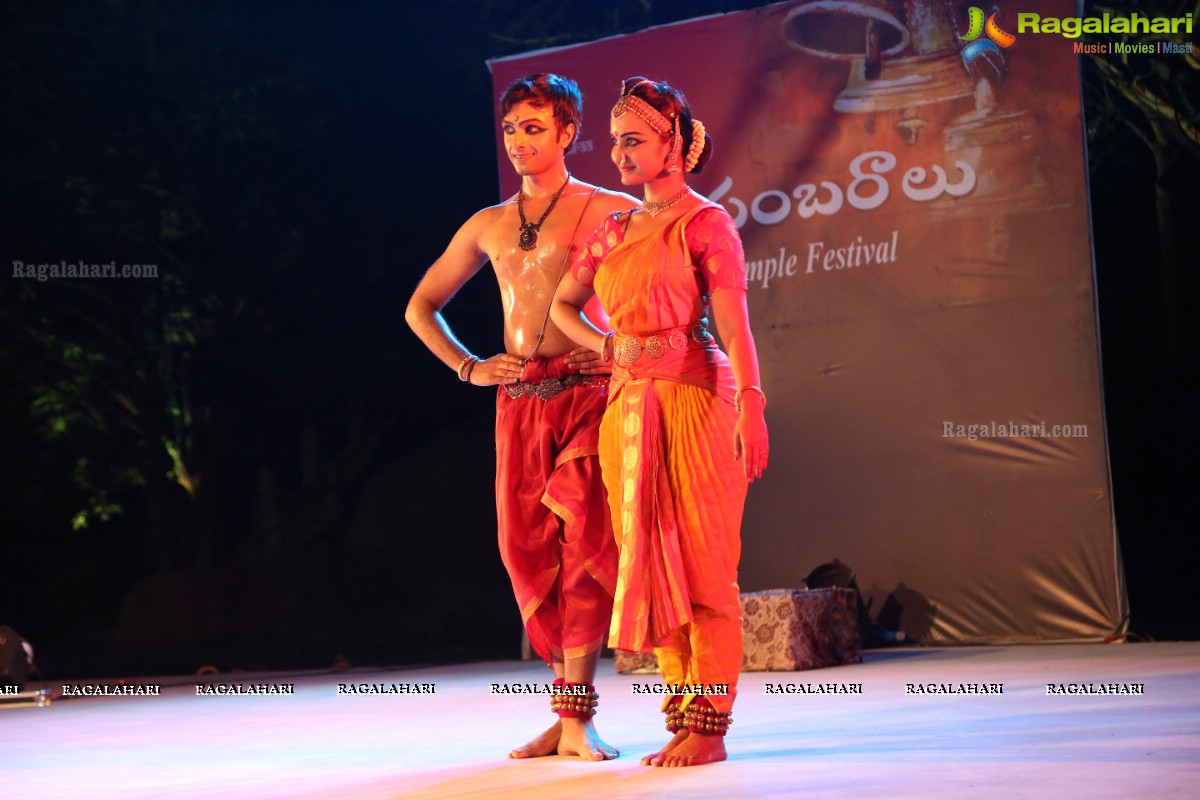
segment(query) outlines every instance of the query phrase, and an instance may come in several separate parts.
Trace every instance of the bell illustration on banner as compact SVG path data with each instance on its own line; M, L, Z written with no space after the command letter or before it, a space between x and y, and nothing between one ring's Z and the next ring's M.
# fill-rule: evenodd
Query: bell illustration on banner
M908 0L890 4L884 0L817 0L794 7L785 18L782 35L792 47L825 58L851 61L848 84L834 102L833 109L843 113L868 114L867 129L874 130L875 116L883 112L897 112L893 127L906 144L915 144L923 128L931 122L921 107L972 97L972 82L963 69L953 22L953 11L947 0Z
M1038 123L1029 110L1014 107L1002 90L1008 75L1007 58L993 47L990 55L963 60L964 73L972 83L972 108L947 121L943 133L946 163L966 163L978 178L972 193L962 197L940 199L930 204L925 216L930 223L947 223L954 232L943 268L951 302L978 303L1014 292L1027 291L1033 281L1050 279L1046 267L1029 274L1030 255L1022 249L1031 238L1029 228L1053 224L1054 215L1045 213L1070 206L1072 200L1056 195L1044 171ZM1066 260L1053 257L1044 243L1038 253L1049 264Z
M971 165L978 177L978 184L972 195L952 203L939 202L933 205L933 220L1050 210L1064 204L1051 201L1048 181L1043 173L1037 142L1038 126L1032 115L1026 110L1009 108L1000 98L1000 89L1007 75L1007 68L1001 55L994 58L975 58L966 66L973 83L974 109L948 121L944 133L947 159L961 160Z
M950 121L944 132L947 159L953 161L960 160L971 165L979 180L970 197L959 198L953 203L939 201L932 205L933 221L998 213L1009 214L1055 208L1049 197L1049 185L1043 172L1037 145L1037 123L1027 111L1007 109L997 99L995 82L980 76L975 87L975 109Z

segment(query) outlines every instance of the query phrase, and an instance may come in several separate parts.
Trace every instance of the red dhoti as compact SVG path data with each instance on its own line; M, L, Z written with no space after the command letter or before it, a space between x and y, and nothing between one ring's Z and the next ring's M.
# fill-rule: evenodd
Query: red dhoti
M598 462L599 425L606 406L607 376L584 377L568 371L560 358L549 360L535 357L526 364L521 383L498 389L496 425L497 468L496 489L500 549L532 647L547 662L584 656L599 648L611 618L618 557Z

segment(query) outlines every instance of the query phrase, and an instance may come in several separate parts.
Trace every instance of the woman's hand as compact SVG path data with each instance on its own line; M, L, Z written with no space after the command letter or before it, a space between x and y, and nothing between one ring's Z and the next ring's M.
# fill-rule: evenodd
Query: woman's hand
M734 461L742 460L745 477L751 482L761 477L767 467L769 458L769 438L764 413L764 406L761 396L756 393L746 393L734 432Z
M562 357L568 367L584 375L601 374L607 374L611 372L611 359L607 362L603 361L600 353L585 347L578 347Z

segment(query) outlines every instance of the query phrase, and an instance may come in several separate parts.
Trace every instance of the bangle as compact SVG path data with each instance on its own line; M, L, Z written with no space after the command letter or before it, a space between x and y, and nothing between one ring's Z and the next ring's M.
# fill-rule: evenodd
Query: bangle
M473 367L474 363L479 360L477 356L473 355L468 355L460 361L456 369L460 381L468 382L469 376L469 372L468 367Z
M600 349L600 357L602 363L610 363L613 359L613 345L614 334L610 332L605 334Z
M473 371L479 360L476 358L471 361L467 367L466 372L465 382L470 384Z
M756 392L762 398L762 407L764 410L767 404L767 399L765 393L761 387L757 385L748 385L738 389L735 395L734 402L735 410L740 413L742 410L742 398L744 393L748 391Z

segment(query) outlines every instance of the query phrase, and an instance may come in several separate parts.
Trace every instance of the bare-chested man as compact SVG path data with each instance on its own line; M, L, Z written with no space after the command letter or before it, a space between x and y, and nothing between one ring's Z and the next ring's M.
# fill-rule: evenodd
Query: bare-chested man
M517 196L476 213L458 230L445 252L425 274L407 306L406 321L432 352L463 380L479 386L499 385L496 416L497 496L500 548L533 649L553 667L560 693L552 696L551 707L560 717L549 729L509 754L513 759L561 753L595 761L614 758L619 753L599 738L592 721L596 704L593 684L597 661L610 621L618 558L598 463L598 426L604 411L609 370L596 353L578 348L549 318L549 305L569 260L607 214L636 205L629 196L600 189L569 177L564 158L580 130L582 99L575 82L555 75L537 74L517 80L506 89L500 101L505 149L523 184ZM479 359L455 337L441 312L461 287L490 260L503 298L505 352Z

